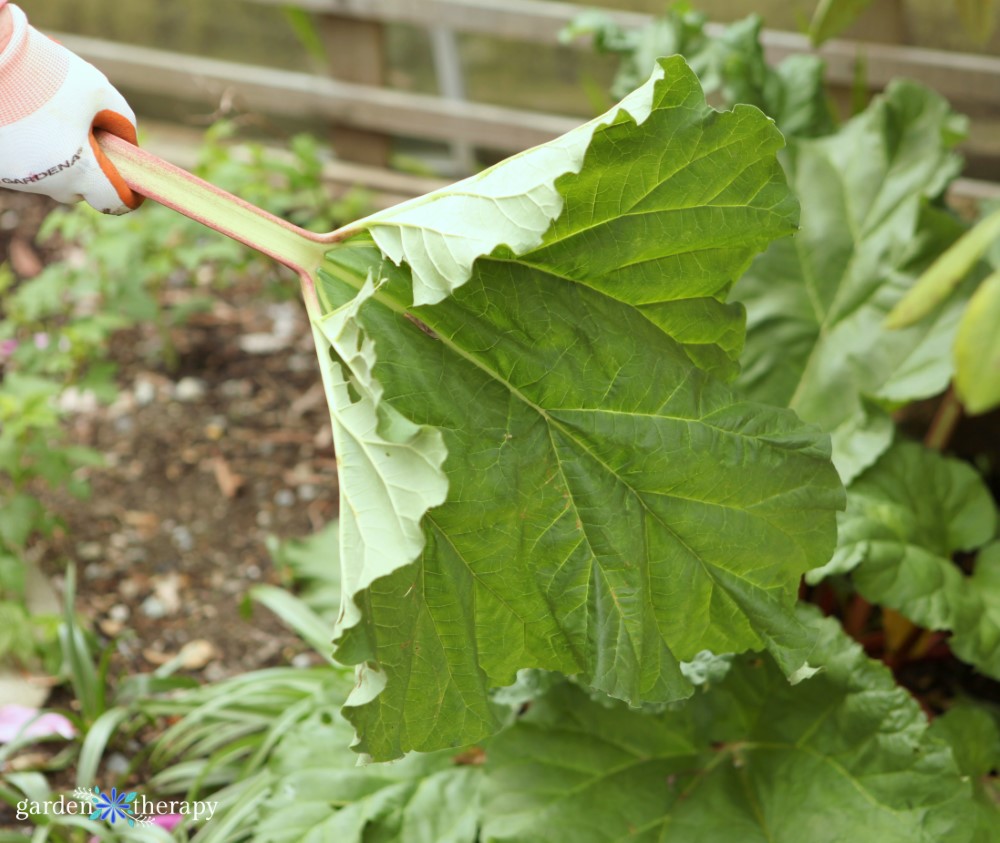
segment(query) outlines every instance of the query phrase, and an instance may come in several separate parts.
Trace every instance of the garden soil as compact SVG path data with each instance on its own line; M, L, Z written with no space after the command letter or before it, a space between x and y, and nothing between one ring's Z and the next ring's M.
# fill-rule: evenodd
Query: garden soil
M168 367L151 350L161 344L151 328L118 334L110 350L118 369L119 397L110 405L99 405L85 395L63 402L73 441L99 450L107 464L87 471L93 494L81 502L57 490L44 496L63 524L31 549L58 590L68 564L77 566L77 610L92 624L102 644L113 646L112 678L147 673L181 654L186 673L207 682L269 665L312 663L319 660L267 610L246 599L255 584L287 584L287 572L278 571L268 550L268 537L283 539L309 535L337 516L337 484L330 423L304 311L298 301L277 302L253 287L236 286L217 294L211 310L194 316L171 334L175 365ZM0 191L0 247L18 274L31 274L62 255L34 244L35 234L51 204L40 198Z

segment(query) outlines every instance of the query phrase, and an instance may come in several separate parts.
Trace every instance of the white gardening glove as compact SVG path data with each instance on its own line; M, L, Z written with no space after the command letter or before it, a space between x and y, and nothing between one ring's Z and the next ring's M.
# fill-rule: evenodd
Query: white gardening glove
M61 202L74 202L83 199L103 213L123 214L141 205L142 197L130 189L95 141L93 131L100 128L136 144L135 116L127 103L101 72L30 26L20 8L10 5L14 33L0 55L0 186L15 190L48 195Z

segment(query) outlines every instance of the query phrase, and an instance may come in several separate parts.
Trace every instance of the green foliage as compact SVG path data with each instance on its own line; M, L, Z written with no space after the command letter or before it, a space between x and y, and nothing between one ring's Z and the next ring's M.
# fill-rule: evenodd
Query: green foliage
M313 611L328 621L334 621L340 607L340 589L339 522L332 521L315 534L304 538L280 541L275 537L269 537L268 547L275 565L287 586L294 586L298 597Z
M517 669L534 666L580 675L600 690L637 704L681 699L693 690L678 665L700 652L771 648L791 674L805 668L807 645L790 611L802 571L828 556L840 488L821 441L787 412L745 404L724 385L741 339L740 311L724 303L726 289L767 241L789 233L795 214L774 155L781 142L770 121L746 106L720 115L706 107L696 79L681 60L673 58L623 105L635 119L617 113L461 184L353 226L371 232L381 252L361 235L330 252L321 279L317 333L336 356L326 371L340 470L345 598L335 658L363 666L346 714L359 730L359 748L380 759L476 741L499 728L488 688L513 682ZM557 180L557 204L547 186L581 141L587 145L580 172ZM558 218L537 236L538 208L561 208ZM493 228L482 229L480 207L501 208ZM500 184L509 210L492 201ZM443 286L464 284L443 301Z
M979 414L1000 406L1000 271L996 271L984 280L970 298L956 333L954 353L956 373L955 380L956 393L969 414Z
M859 15L871 5L872 0L820 0L815 10L809 26L809 34L814 44L818 45L841 32L857 19Z
M738 657L725 680L704 690L683 709L652 716L590 702L573 686L562 685L535 704L521 722L492 741L486 770L484 840L533 842L544 827L547 841L584 843L623 839L649 841L674 838L709 843L735 840L837 843L847 839L905 843L978 840L988 827L985 814L978 829L969 814L973 786L958 771L949 746L930 733L919 707L883 667L872 662L829 621L823 621L814 658L825 670L806 682L792 687L769 658Z
M972 467L913 443L897 443L850 486L847 511L840 518L838 547L830 563L809 576L814 582L829 574L853 571L854 584L867 600L895 609L925 629L952 631L951 650L986 674L1000 679L1000 544L990 544L997 531L997 511L987 488ZM954 554L980 552L971 576L967 576L951 561Z
M973 414L983 413L1000 405L1000 345L997 340L1000 324L1000 273L996 269L1000 262L992 252L1000 241L1000 209L985 214L979 222L939 256L886 318L886 326L890 328L904 328L927 319L929 315L939 311L967 276L974 274L981 259L987 257L995 270L980 285L970 299L959 324L954 349L956 391L966 410Z
M961 310L959 301L935 314L934 319L900 332L883 331L882 321L930 261L962 233L959 224L927 202L939 196L960 166L952 150L962 124L942 98L913 83L895 83L866 110L827 138L794 141L785 160L790 180L802 203L801 230L794 240L776 243L753 265L735 292L748 309L748 332L741 383L753 399L789 407L832 434L835 464L847 483L888 448L894 428L887 412L890 407L940 393L953 374L948 352Z
M621 61L611 92L616 99L622 97L645 81L659 57L676 54L683 55L699 78L707 96L717 95L727 108L742 103L755 105L775 120L785 137L812 136L829 133L833 126L833 115L822 85L823 63L815 56L790 56L773 69L766 61L759 36L764 22L755 14L728 26L716 38L706 34L706 15L674 7L640 30L625 30L602 12L585 11L561 34L564 40L590 35L598 52L618 54Z

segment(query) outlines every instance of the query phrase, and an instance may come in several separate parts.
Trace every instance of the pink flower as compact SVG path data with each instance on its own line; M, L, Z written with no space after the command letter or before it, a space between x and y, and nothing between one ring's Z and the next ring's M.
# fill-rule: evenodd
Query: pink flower
M158 815L150 817L152 825L163 828L165 831L170 832L180 824L183 819L183 815L177 814L169 814L167 815ZM95 836L89 838L88 843L100 843L99 838Z
M183 819L183 815L179 814L169 814L165 815L158 815L151 818L153 824L160 827L169 832L179 825Z
M57 735L68 739L74 737L77 733L72 723L62 715L54 713L40 713L40 709L13 704L0 706L0 744L9 743L18 737L27 738L44 738Z

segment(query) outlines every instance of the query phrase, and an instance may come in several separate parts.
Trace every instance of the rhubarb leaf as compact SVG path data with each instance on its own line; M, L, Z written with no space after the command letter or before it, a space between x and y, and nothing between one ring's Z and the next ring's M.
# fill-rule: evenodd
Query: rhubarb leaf
M489 689L513 683L519 669L533 667L573 674L614 696L636 703L679 699L694 692L680 665L706 650L722 653L768 648L792 678L807 676L811 637L792 612L801 573L828 559L842 493L824 438L786 410L746 403L725 384L742 339L740 307L724 303L725 293L758 251L794 228L795 208L775 156L783 141L772 122L751 106L720 114L709 108L692 72L678 57L665 60L638 100L649 104L642 121L623 108L592 129L580 170L554 180L561 212L534 248L511 247L517 224L478 234L474 225L483 207L498 207L494 191L474 192L492 176L423 199L403 227L400 216L384 218L329 252L318 285L324 315L315 321L332 403L340 476L344 600L336 635L336 659L359 667L358 685L343 711L358 731L357 749L378 759L475 742L500 727ZM447 264L449 296L430 304L414 304L429 281L414 281L447 241L476 259ZM535 196L528 173L549 184L548 156L529 152L506 163L514 186ZM407 229L402 253L378 248L392 225ZM438 197L448 238L434 225Z
M961 775L949 746L929 732L924 713L884 666L868 659L832 620L819 622L822 638L814 656L825 670L799 685L791 686L770 658L737 657L727 677L678 710L652 715L592 701L568 683L533 704L521 722L492 741L483 791L485 822L482 838L489 843L534 843L541 828L548 843L603 843L610 840L648 841L681 840L693 843L843 843L970 843L981 839L969 816L982 810L969 780Z
M923 628L953 632L950 644L956 655L990 675L1000 679L1000 545L994 544L980 552L971 578L951 559L955 553L976 551L994 538L997 528L997 513L990 493L980 476L968 465L913 443L897 443L849 487L847 509L839 519L838 548L829 563L807 576L813 583L830 574L852 571L854 583L865 599L896 610Z
M788 407L833 435L834 460L846 484L871 463L891 444L892 426L882 406L931 396L945 389L953 370L950 349L963 302L956 296L931 318L900 332L885 330L882 322L930 260L961 233L961 227L925 203L939 194L960 166L952 150L962 128L943 98L911 82L895 83L866 110L827 138L796 140L788 150L786 164L789 178L802 204L801 229L794 239L776 242L753 265L734 292L748 309L748 332L741 383L753 399Z

